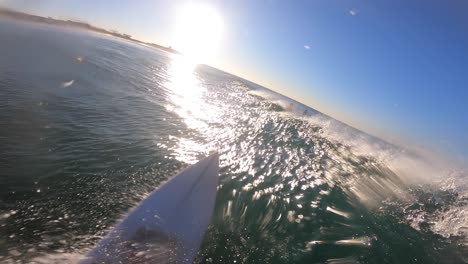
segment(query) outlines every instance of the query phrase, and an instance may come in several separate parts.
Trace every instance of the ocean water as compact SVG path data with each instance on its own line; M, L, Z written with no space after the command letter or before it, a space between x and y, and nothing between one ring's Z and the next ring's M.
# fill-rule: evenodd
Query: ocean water
M462 171L427 162L425 157L361 132L304 105L240 78L207 66L194 66L180 57L112 37L50 26L16 22L0 19L0 263L75 263L132 207L178 171L214 151L220 152L221 171L214 216L195 263L467 263L468 210Z

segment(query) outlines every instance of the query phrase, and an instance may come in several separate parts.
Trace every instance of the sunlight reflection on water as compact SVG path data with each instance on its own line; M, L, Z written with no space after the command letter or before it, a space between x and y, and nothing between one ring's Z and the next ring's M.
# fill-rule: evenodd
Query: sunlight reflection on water
M168 88L170 91L169 97L174 105L168 105L167 109L175 112L182 117L187 125L192 128L198 128L205 125L203 122L196 123L195 116L200 116L200 112L202 101L202 95L205 89L201 86L194 73L195 65L181 56L173 56L168 71L169 80L163 85Z
M213 115L216 109L205 102L203 96L207 89L195 74L196 64L182 56L178 55L171 55L171 63L167 71L168 79L164 86L169 89L169 98L171 103L166 105L166 109L175 113L182 118L184 123L191 129L198 131L207 131L209 128L209 122ZM200 158L200 153L208 154L209 150L205 142L183 137L176 138L178 143L172 150L177 153L176 158L180 161L190 164L196 163Z

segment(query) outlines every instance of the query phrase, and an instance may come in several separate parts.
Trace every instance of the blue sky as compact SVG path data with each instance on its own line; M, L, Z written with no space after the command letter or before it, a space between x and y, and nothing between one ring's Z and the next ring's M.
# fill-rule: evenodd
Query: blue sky
M215 7L223 17L225 26L221 51L213 65L294 98L336 118L377 136L418 145L427 145L468 158L468 15L468 1L331 1L226 1L213 1L204 1ZM116 29L130 34L140 39L169 46L177 9L184 1L179 0L163 1L89 1L59 0L15 1L3 0L0 4L27 12L63 18L81 20L110 29Z

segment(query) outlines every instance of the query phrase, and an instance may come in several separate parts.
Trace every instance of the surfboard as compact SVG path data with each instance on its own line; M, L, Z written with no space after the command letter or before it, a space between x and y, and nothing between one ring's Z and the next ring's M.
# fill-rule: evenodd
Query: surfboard
M135 208L117 225L89 252L81 263L191 263L196 256L206 230L211 220L216 195L219 170L219 155L215 153L182 171L152 193Z

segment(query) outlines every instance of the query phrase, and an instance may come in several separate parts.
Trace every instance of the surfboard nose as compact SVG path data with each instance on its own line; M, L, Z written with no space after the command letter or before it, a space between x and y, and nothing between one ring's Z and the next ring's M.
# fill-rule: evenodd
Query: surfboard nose
M195 257L197 253L205 232L210 222L215 202L219 171L219 154L215 152L209 156L186 168L157 189L152 193L127 215L87 256L85 263L116 263L120 261L129 262L144 256L145 261L156 261L151 256L157 257L164 256L178 263L191 263Z

